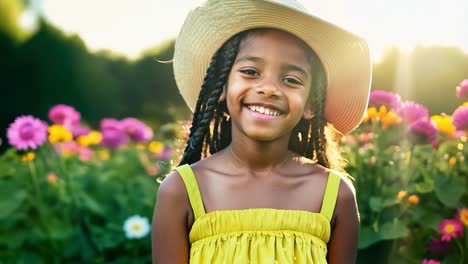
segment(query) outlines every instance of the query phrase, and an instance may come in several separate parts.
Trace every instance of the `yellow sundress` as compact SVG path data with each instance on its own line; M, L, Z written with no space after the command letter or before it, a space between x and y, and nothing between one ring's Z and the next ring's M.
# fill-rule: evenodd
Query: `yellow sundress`
M330 222L335 206L341 177L335 172L330 170L320 213L298 210L262 208L231 210L222 210L206 213L196 179L189 165L183 165L176 168L184 182L194 214L194 222L189 235L190 247L190 264L209 264L213 263L228 264L233 263L238 264L272 264L276 263L283 264L293 263L298 264L326 264L327 246L331 232Z

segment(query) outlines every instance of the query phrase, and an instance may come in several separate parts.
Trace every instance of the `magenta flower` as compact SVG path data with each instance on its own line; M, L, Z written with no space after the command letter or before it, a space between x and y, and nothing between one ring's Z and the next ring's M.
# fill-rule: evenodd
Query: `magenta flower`
M410 124L408 132L411 141L417 144L423 144L430 143L434 140L436 139L437 133L438 132L436 127L435 126L430 120L426 119L420 119Z
M67 129L71 130L72 126L73 125L79 122L81 117L80 113L76 111L73 107L66 105L62 104L58 104L51 108L48 115L50 120L57 124L65 126Z
M121 124L118 120L110 118L106 118L102 119L100 124L102 136L103 137L100 145L106 147L112 148L116 148L128 142L128 138Z
M398 109L397 110L397 114L401 117L403 121L407 123L411 123L417 120L424 118L429 118L428 113L428 109L422 105L411 101L407 101L407 102L402 103Z
M83 136L89 134L90 130L88 127L81 125L83 124L77 123L71 126L71 132L74 138L76 138L80 136Z
M48 126L45 122L30 115L26 116L21 116L16 119L9 127L7 131L7 135L10 145L15 146L17 150L35 149L41 145L46 141L47 137L47 132Z
M431 259L425 259L420 263L423 264L441 264L441 262Z
M464 79L456 88L456 96L459 97L457 98L468 97L468 79Z
M137 142L146 142L152 139L153 135L153 130L149 127L140 121L134 118L126 118L119 122L124 132L129 136L132 141Z
M450 243L449 241L433 238L432 238L427 242L426 247L429 252L433 254L440 254L440 255L444 254L448 251L450 247Z
M468 131L468 107L462 107L455 110L455 111L452 115L452 123L456 128L457 130L461 130Z
M373 106L378 108L383 105L390 109L391 108L395 108L395 109L399 107L401 98L398 94L386 91L380 90L375 90L370 92L369 102L369 106Z
M442 236L441 239L445 241L449 241L453 238L459 237L463 237L463 224L460 220L456 219L446 219L442 221L441 221L439 225L439 231Z

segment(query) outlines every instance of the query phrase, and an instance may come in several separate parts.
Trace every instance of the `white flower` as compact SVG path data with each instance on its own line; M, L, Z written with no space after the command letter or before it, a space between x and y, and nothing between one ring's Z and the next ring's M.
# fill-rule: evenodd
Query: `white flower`
M142 217L138 215L133 215L126 220L124 224L124 230L126 234L126 237L130 239L136 239L141 238L147 235L150 231L150 225L148 220L146 217Z

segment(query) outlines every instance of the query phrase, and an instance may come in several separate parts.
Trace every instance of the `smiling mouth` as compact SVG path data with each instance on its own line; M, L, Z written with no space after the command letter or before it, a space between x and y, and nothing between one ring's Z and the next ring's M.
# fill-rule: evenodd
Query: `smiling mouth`
M246 105L247 108L252 111L255 112L266 115L273 116L277 116L281 115L281 112L275 109L270 108L262 106L254 105Z

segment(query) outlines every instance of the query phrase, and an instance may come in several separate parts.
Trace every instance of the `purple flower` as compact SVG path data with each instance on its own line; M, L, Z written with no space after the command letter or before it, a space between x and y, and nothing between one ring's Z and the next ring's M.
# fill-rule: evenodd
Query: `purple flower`
M380 90L375 90L370 92L369 102L369 106L379 107L383 105L387 107L388 108L393 108L397 109L400 104L400 97L398 94L386 91Z
M452 115L452 123L456 128L457 130L461 130L468 131L468 107L462 107L455 110L455 111Z
M415 143L425 144L426 143L430 143L434 140L436 139L437 133L437 129L434 124L430 120L426 119L420 119L410 124L408 133L410 140Z
M47 137L47 132L48 126L45 122L30 115L26 116L21 116L16 119L9 127L7 131L7 135L10 145L15 146L17 150L35 149L41 145L46 141Z
M155 153L155 156L159 159L165 161L166 161L170 159L172 155L172 150L169 146L165 146L163 150L159 153Z
M66 105L62 104L58 104L51 108L48 115L50 120L57 124L65 126L66 128L71 130L72 125L73 125L79 122L81 117L80 113L76 111L73 107Z
M153 133L152 129L140 121L134 118L124 118L120 123L124 132L135 142L144 142L148 141L153 137Z
M424 118L428 118L428 109L422 105L411 101L407 101L407 102L402 103L398 109L397 110L398 115L401 117L404 122L408 123L412 123L417 120Z
M441 239L432 238L427 242L426 247L429 252L433 254L444 254L449 250L450 246L450 242L448 241L441 240Z
M468 97L468 79L464 79L456 88L456 96L459 97L457 98Z
M110 118L106 118L101 120L101 124L100 124L102 136L102 140L100 144L102 146L112 148L117 148L122 145L126 143L128 140L127 136L122 128L122 126L118 120Z

